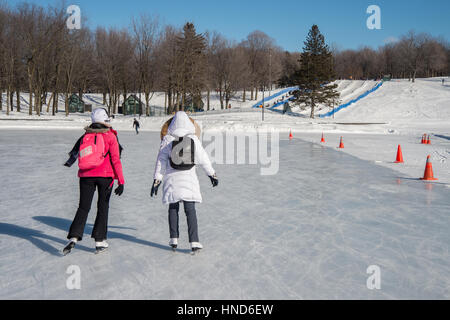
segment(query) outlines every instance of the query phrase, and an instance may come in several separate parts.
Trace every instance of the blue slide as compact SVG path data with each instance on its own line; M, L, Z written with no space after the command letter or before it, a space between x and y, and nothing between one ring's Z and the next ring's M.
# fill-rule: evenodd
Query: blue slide
M295 90L298 88L296 87L291 87L282 90L277 93L270 96L264 98L264 103L265 103L272 99L276 97L284 94L290 91ZM257 102L252 108L258 108L263 102L263 100L261 100ZM275 107L271 107L270 109L274 108Z
M318 115L321 118L332 116L332 115L341 110L356 102L357 102L371 93L377 90L382 86L383 82L381 82L376 85L376 86L354 99L353 99L346 103L341 105L333 110L327 113Z

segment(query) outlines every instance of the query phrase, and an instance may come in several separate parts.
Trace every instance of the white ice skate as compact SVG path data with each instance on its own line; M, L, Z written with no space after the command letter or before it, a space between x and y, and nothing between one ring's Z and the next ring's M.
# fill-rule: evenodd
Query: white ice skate
M109 245L106 241L103 241L99 242L95 242L96 250L95 254L98 254L103 252L106 251L109 246Z
M177 248L178 244L178 238L170 238L169 243L169 244L171 247L174 252Z
M192 252L190 253L193 255L199 252L200 252L201 249L203 249L203 247L201 243L199 242L192 242L190 243Z

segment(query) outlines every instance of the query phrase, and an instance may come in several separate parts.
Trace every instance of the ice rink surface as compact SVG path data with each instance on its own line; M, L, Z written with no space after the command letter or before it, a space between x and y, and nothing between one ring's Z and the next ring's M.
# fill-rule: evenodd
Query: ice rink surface
M280 141L280 168L277 175L261 177L258 165L215 165L220 182L218 187L213 189L204 173L198 168L204 203L197 206L200 237L205 249L195 257L189 254L185 219L180 211L180 250L174 254L168 247L167 208L161 204L161 195L152 200L149 195L154 165L159 144L159 133L143 132L137 136L131 132L119 132L120 143L125 147L122 158L126 183L123 197L112 196L110 208L109 251L100 255L94 255L94 244L90 234L96 210L94 199L84 239L69 256L62 257L61 250L67 241L65 237L78 205L77 165L69 169L63 166L68 152L82 132L74 130L30 130L0 130L1 177L0 198L0 299L334 299L450 299L450 196L449 189L438 182L427 183L335 150L298 139ZM81 290L66 289L67 267L78 265L81 271ZM366 269L372 265L380 266L381 273L381 290L368 290Z

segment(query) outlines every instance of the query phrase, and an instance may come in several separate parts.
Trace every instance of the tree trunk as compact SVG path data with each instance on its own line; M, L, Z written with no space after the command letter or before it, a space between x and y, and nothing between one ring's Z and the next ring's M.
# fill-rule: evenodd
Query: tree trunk
M121 93L117 92L116 96L115 109L114 107L115 113L118 113L118 108L120 104L120 94Z
M2 111L3 105L3 98L2 94L3 94L2 90L0 90L0 111Z
M55 91L53 94L52 107L52 114L54 117L57 112L57 110L58 100L59 94Z
M101 104L106 105L107 104L106 99L106 92L103 92L103 103Z
M172 95L173 101L172 105L173 109L172 112L175 112L177 108L178 100L178 93L173 92Z
M253 87L251 90L251 95L250 100L254 100L254 96Z
M210 109L210 89L208 89L207 94L207 111L211 110Z
M228 109L230 99L230 95L227 91L225 94L225 108Z
M45 90L43 94L42 100L44 101L44 104L47 104L47 90Z
M172 93L170 89L167 92L168 105L167 114L171 114L172 110Z
M32 77L34 72L32 72L30 64L28 62L27 69L28 77L29 95L29 115L32 115L33 101L33 90Z
M20 112L21 107L20 100L20 90L18 89L16 89L16 108L17 112Z
M177 92L176 97L176 103L175 107L176 107L174 111L176 111L174 112L180 111L180 94L181 93Z
M246 102L246 90L244 87L243 96L243 102Z
M149 92L144 92L145 99L146 103L145 102L146 106L146 116L150 116L150 111L149 102L150 98L149 96Z
M314 119L315 104L314 99L312 99L311 104L311 111L310 118Z
M13 106L14 94L14 90L13 92L12 87L11 89L9 98L10 100L10 108L11 110L9 111L13 111Z
M258 100L258 89L256 86L255 91L255 100Z
M10 96L9 92L9 88L7 88L6 95L6 115L9 115L10 103L9 96Z
M110 89L109 94L109 102L108 109L108 113L111 114L112 108L112 94Z
M69 93L66 92L65 95L65 113L67 117L69 114Z
M36 90L34 94L34 97L35 111L37 115L40 115L40 93Z
M219 94L221 109L224 109L224 93L223 95L222 89L219 90Z
M29 93L29 115L32 115L33 101L33 94L31 90L32 90L32 86L30 84L29 88L30 92Z
M186 92L183 92L181 96L181 106L184 110L184 108L186 104Z
M55 97L55 92L52 92L52 93L48 102L47 107L47 113L49 113L49 110L51 104L52 106L52 115L54 115L53 108L53 101Z
M141 96L141 90L142 92L141 87L140 85L139 90L139 96L138 94L139 101L142 101ZM142 104L139 111L140 115L142 114Z

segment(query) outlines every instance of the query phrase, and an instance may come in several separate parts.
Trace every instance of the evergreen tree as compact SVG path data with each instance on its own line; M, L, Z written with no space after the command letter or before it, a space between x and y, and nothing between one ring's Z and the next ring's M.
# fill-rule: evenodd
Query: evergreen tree
M339 98L339 94L336 90L337 84L328 84L335 79L333 64L333 58L328 46L325 43L324 36L321 34L317 25L313 25L307 36L301 56L300 67L293 77L293 84L300 88L294 92L295 102L299 104L303 103L307 106L311 107L311 118L314 118L315 106L320 103L325 104L331 104Z
M184 107L188 102L197 106L201 105L201 94L202 90L205 86L206 44L205 37L201 34L197 34L194 25L188 22L183 28L183 32L181 36L177 38L177 53L179 65L178 74L178 87L181 94L181 106Z

